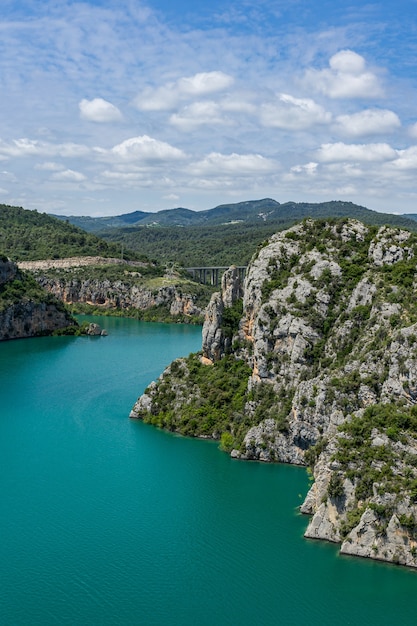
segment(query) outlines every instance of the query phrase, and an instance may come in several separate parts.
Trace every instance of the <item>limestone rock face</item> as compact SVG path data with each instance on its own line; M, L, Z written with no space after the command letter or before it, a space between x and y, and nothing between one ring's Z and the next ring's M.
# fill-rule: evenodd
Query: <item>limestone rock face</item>
M230 308L242 297L242 287L237 268L233 266L222 275L221 292L213 294L209 303L206 309L202 335L202 349L204 358L214 361L218 360L231 348L231 338L225 336L222 326L225 309Z
M17 274L18 270L17 265L6 259L2 259L4 260L0 260L0 285L2 285L9 281L14 279Z
M109 309L113 308L146 310L158 306L164 305L169 307L171 315L175 316L181 314L186 316L201 315L203 311L193 302L193 297L172 286L161 287L155 291L120 281L101 280L70 278L49 278L41 275L38 280L45 289L67 304L80 302Z
M417 236L406 231L386 227L372 228L350 219L330 223L308 220L274 236L256 254L247 270L243 288L243 314L231 333L225 333L226 323L241 292L233 268L225 275L220 293L214 294L206 311L202 345L204 362L215 364L226 355L245 363L248 379L243 411L237 415L231 410L228 424L223 413L221 427L233 441L231 454L234 458L270 462L276 461L310 466L314 481L300 510L311 517L305 536L340 543L342 552L417 567ZM180 416L188 400L180 397L169 372L158 384L170 387L174 398L172 404ZM158 396L152 390L140 399L137 408L157 416L158 408L151 399Z
M56 305L52 304L29 302L31 301L13 305L8 307L0 313L0 341L10 339L14 339L31 337L42 334L49 334L55 330L71 325L73 321L68 313L59 309Z
M0 294L0 341L4 340L31 337L42 334L49 334L55 330L64 328L74 323L73 319L60 303L44 294L46 298L31 295L27 296L23 288L22 275L15 264L3 259L0 263L0 289L3 290L9 282L15 281L21 285L22 293L19 299L12 302L6 298L3 302Z
M391 265L399 261L412 258L414 253L411 247L406 244L411 234L406 231L398 231L395 229L387 227L382 227L373 241L370 246L369 252L370 257L376 266Z

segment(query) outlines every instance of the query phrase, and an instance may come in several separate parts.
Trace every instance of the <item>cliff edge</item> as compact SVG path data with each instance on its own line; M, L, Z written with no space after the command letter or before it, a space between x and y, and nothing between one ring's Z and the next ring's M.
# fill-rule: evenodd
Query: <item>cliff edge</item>
M18 269L17 265L3 257L0 261L0 341L10 339L24 338L48 334L56 330L65 328L76 323L61 302L40 287L34 278Z
M402 229L369 227L350 218L336 221L308 220L274 236L256 253L248 269L242 293L231 268L224 280L221 293L212 296L203 330L203 353L173 362L136 402L131 415L180 433L221 439L221 447L237 458L291 463L310 467L315 480L300 510L312 516L305 536L341 543L341 552L417 567L417 236Z

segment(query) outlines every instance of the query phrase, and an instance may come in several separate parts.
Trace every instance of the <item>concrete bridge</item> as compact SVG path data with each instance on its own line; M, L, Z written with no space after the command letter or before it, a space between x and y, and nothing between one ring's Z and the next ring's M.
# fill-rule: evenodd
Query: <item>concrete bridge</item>
M230 266L224 267L218 266L216 267L191 267L185 269L192 275L194 279L203 284L209 284L216 287L220 285L221 278L223 274ZM239 277L242 283L244 279L247 267L248 266L235 266L239 273Z

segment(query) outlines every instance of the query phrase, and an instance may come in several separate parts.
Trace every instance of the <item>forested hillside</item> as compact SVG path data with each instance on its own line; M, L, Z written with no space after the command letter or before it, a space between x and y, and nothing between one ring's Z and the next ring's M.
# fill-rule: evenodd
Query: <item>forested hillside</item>
M56 259L77 256L121 257L121 247L114 243L104 241L95 235L87 233L66 221L59 220L46 214L7 205L0 205L0 252L15 261L44 259L51 258ZM124 250L124 258L142 259L143 255Z
M151 213L140 211L113 217L97 218L74 216L66 217L69 221L101 236L108 242L117 242L120 247L123 243L129 249L139 251L160 262L174 261L186 267L203 265L212 266L246 265L259 245L274 233L287 228L306 217L318 218L347 217L358 219L369 225L388 225L397 226L411 230L417 230L417 222L404 216L376 212L349 202L333 201L321 203L301 203L289 202L282 204L270 198L260 200L221 205L205 211L192 211L188 209L179 208Z

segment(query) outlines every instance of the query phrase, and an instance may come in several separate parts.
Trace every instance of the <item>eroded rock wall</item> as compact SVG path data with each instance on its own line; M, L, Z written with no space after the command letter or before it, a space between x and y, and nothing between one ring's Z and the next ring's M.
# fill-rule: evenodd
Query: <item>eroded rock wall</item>
M232 337L225 335L225 313L235 301L233 279L233 272L225 278L231 283L211 298L203 330L203 361L213 363L230 353L250 367L244 411L236 417L231 410L227 434L232 441L242 422L249 425L242 441L237 438L231 453L235 458L285 462L310 466L314 474L314 482L301 509L312 517L305 536L341 543L341 552L417 567L417 238L406 230L368 227L358 221L345 219L337 222L306 221L272 237L251 262L244 284L243 315ZM157 412L152 400L158 389L158 382L148 393L141 409ZM186 382L173 384L170 372L170 383L174 396L176 388L186 389ZM174 402L179 415L186 400L178 398Z

